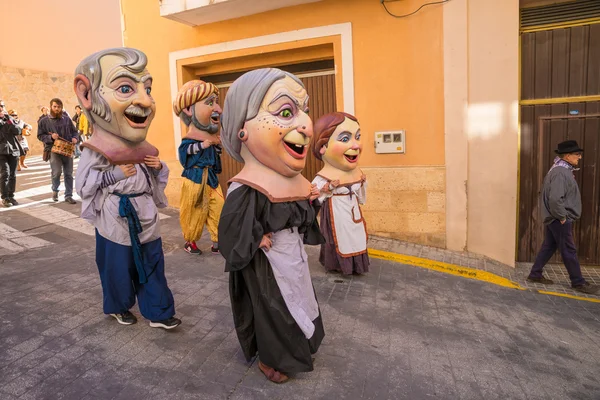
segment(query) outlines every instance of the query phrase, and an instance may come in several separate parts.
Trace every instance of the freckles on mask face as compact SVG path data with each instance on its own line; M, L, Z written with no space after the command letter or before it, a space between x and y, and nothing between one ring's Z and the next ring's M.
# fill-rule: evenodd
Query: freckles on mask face
M299 174L304 167L312 132L312 122L307 114L308 95L303 87L291 78L287 77L275 82L267 92L256 117L245 124L245 128L248 133L248 138L245 144L250 152L259 162L282 175L289 177Z
M356 121L346 118L335 130L329 140L325 152L322 157L323 161L337 169L348 171L354 170L357 166L362 150L360 127Z

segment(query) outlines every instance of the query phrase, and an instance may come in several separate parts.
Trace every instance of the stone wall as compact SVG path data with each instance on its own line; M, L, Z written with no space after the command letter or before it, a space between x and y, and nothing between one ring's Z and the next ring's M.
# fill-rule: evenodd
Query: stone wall
M363 208L369 234L397 239L409 242L442 248L446 247L445 196L445 167L406 167L368 168L362 167L368 182L367 201Z
M47 72L0 66L0 99L4 100L8 109L16 109L21 119L33 126L32 136L28 137L31 155L41 155L43 148L42 143L37 140L37 120L40 114L40 108L44 105L48 106L51 99L57 97L62 100L65 108L71 116L75 114L74 107L78 104L73 89L73 74Z

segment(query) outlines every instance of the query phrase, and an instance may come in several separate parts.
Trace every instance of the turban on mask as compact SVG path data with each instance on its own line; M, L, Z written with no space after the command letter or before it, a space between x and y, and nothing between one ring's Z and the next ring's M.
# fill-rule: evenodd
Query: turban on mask
M208 97L212 94L218 94L218 89L214 84L201 81L202 80L193 80L184 84L179 91L174 102L173 107L175 113L178 117L182 110L187 108Z

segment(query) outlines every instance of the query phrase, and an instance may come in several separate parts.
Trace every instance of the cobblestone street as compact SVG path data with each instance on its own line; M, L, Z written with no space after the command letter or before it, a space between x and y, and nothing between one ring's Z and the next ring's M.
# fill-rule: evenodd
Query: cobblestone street
M175 297L177 314L184 324L173 332L150 328L135 306L132 311L140 319L137 325L122 326L102 313L102 293L95 263L93 228L77 218L80 206L51 202L47 164L32 159L28 170L19 174L19 207L0 210L0 399L287 399L600 399L600 304L506 288L407 265L372 259L371 272L364 276L347 277L325 273L317 261L318 247L308 247L313 278L327 335L317 355L313 373L299 374L283 386L268 382L256 366L257 360L247 363L242 356L233 325L228 293L228 278L222 257L211 255L206 237L199 246L206 253L195 257L183 251L176 209L161 210L167 277Z

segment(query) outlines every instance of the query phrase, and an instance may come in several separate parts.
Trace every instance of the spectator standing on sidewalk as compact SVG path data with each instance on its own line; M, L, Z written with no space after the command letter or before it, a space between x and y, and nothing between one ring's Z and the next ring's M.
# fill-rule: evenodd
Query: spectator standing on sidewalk
M575 171L583 152L575 140L569 140L559 143L556 151L558 155L543 182L542 195L542 215L545 226L545 238L527 280L531 282L546 284L553 284L553 281L543 276L543 268L558 249L560 252L571 281L571 286L574 290L588 294L595 294L600 287L588 283L583 277L573 237L573 223L580 218L582 207L580 191L574 176Z
M23 121L23 128L20 135L16 137L18 138L20 144L24 154L20 156L20 159L17 165L17 171L21 171L21 168L28 168L24 161L29 150L28 141L26 137L31 135L31 131L32 127L28 124ZM18 125L21 121L19 117L17 110L12 109L8 111L8 113Z
M16 171L19 158L23 153L18 137L23 128L23 123L15 121L8 113L4 102L0 99L0 195L3 207L10 207L18 204L14 197L16 182Z
M82 113L81 107L78 104L75 108L75 114L72 118L73 122L75 126L78 131L78 142L76 146L75 147L75 158L79 158L81 154L79 147L82 141L82 133L79 129L79 123Z
M91 131L91 126L89 123L87 118L83 112L80 116L77 126L77 128L80 134L80 139L81 139L80 143L82 143L89 139L89 138Z
M38 140L44 142L45 146L52 147L55 141L63 139L76 145L78 135L75 127L68 114L63 113L63 103L59 98L53 98L50 104L50 115L46 118L41 118L38 125ZM64 201L70 204L76 204L76 201L72 198L73 190L73 157L52 152L50 156L52 179L53 200L58 202L58 195L61 175L64 171L64 180L65 186Z

